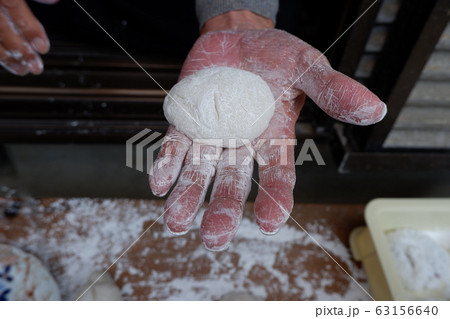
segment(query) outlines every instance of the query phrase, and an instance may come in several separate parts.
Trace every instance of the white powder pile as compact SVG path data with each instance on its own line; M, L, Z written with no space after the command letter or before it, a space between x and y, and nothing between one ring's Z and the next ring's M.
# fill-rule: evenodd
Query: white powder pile
M404 285L408 289L415 292L423 292L427 290L443 290L448 292L446 298L450 298L450 257L449 253L428 235L427 232L411 229L398 229L387 234L388 241Z
M134 291L149 287L145 300L219 300L231 293L248 292L258 299L273 299L273 295L282 295L283 299L306 300L371 300L337 265L333 264L323 251L319 250L310 238L295 226L285 225L276 236L266 236L262 234L256 224L248 218L244 218L233 242L226 251L218 253L207 251L199 244L188 256L181 254L169 255L153 258L151 246L143 251L141 261L133 260L138 268L149 266L148 260L152 259L152 265L164 264L145 278L141 272L130 265L131 261L126 256L117 264L115 278L123 281L122 291L125 299L134 300ZM360 283L364 289L368 290L365 273L354 264L349 251L339 239L324 226L318 222L305 225L309 232ZM153 239L160 241L164 238L171 241L177 250L182 251L189 248L191 241L198 241L198 234L201 218L197 218L190 233L182 237L174 237L167 232L161 233L153 233ZM197 272L199 268L205 270L201 278L194 278L185 274ZM337 284L340 293L333 291L332 286Z
M121 258L111 270L114 279L120 287L124 299L169 300L217 300L232 292L247 292L260 299L333 300L369 300L368 296L336 265L313 242L307 235L295 226L287 225L275 236L265 236L261 234L256 224L245 216L230 249L216 254L205 250L198 236L201 216L198 216L192 230L184 236L174 237L165 229L161 218L130 251ZM164 212L162 206L150 201L101 200L85 199L56 200L47 208L40 204L36 213L30 215L35 224L27 237L15 243L38 256L50 270L58 283L64 299L75 299L80 288L84 287L93 271L103 271L155 220ZM367 289L365 274L354 262L347 247L325 226L322 220L304 226L316 240L320 242L347 271ZM53 225L50 229L39 225ZM0 234L0 241L5 241Z

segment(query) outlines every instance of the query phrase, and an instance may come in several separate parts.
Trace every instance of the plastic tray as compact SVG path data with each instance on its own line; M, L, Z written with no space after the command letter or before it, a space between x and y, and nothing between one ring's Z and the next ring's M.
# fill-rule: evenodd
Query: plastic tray
M450 243L446 241L450 236L450 199L375 199L366 206L365 213L365 218L384 273L393 299L396 300L419 300L442 299L443 291L426 291L419 293L407 290L404 286L401 279L398 268L390 249L386 234L390 231L398 229L407 228L419 230L438 231L448 232L449 236L441 236L442 242L439 242L445 249L450 250Z
M392 301L393 299L380 262L369 231L367 227L356 227L351 233L349 238L351 251L354 259L361 262L366 273L372 297L378 301Z

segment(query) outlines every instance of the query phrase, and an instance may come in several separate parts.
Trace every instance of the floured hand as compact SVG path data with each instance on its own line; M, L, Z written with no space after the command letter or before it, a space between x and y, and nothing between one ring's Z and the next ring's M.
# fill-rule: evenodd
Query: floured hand
M217 154L218 150L211 146L201 146L199 155L194 151L191 140L171 126L168 131L150 177L151 189L156 196L164 196L179 177L176 185L166 202L165 221L168 228L173 233L182 234L188 231L205 197L209 184L215 179L210 201L203 217L201 228L201 237L207 249L218 250L226 248L236 233L243 213L243 207L252 185L253 160L246 159L259 156L259 189L254 208L256 219L261 231L266 234L275 234L288 219L293 206L293 190L296 178L293 145L274 145L270 140L290 139L295 139L295 124L307 95L323 110L335 119L358 125L368 125L380 121L386 113L386 106L372 93L359 83L332 69L325 57L318 51L301 40L283 31L258 26L250 30L245 25L245 30L218 31L205 25L208 32L200 37L194 45L183 66L180 79L206 68L220 66L239 68L258 74L269 84L276 100L275 111L267 129L251 145L238 148L235 155L229 156L232 150L223 148L221 160L211 159L211 154Z
M43 64L39 54L44 54L48 52L50 45L48 38L43 27L33 14L27 4L25 0L0 0L0 65L10 72L17 75L25 75L29 73L36 74L42 73L43 69ZM41 3L52 4L59 0L34 0Z

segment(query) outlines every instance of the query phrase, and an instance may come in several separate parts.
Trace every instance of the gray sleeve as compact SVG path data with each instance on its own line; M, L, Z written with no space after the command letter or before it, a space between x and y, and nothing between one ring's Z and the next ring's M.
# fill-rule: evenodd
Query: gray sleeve
M278 12L278 0L196 0L196 14L201 28L205 22L211 18L229 11L236 10L249 10L259 15L263 16L272 20L275 25L277 10Z

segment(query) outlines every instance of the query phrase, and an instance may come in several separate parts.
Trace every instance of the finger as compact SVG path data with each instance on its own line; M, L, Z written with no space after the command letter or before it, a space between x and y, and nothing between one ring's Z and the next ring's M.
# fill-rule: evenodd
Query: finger
M212 191L210 203L205 212L203 217L200 234L205 247L210 250L217 251L225 249L234 237L238 229L242 217L244 205L251 188L251 180L253 168L253 158L247 147L243 146L237 149L225 149L222 155L222 160L218 163L214 186Z
M150 186L154 195L159 196L164 196L170 189L175 182L179 174L185 157L191 145L191 141L187 136L176 130L174 126L171 125L163 141L159 154L150 171Z
M296 87L304 91L322 110L335 119L345 122L358 125L368 125L373 124L382 120L387 111L386 105L374 94L364 86L343 74L332 69L326 58L317 50L303 42L299 46L299 77L296 83Z
M4 67L5 69L13 74L18 75L24 75L28 73L28 66L24 63L22 61L18 61L12 57L10 52L5 50L3 46L0 45L0 66Z
M164 220L170 232L179 235L186 233L192 224L197 214L199 209L203 203L210 182L214 175L217 159L212 159L208 156L215 156L220 155L221 149L211 146L202 145L197 149L198 144L194 144L187 153L183 168L179 179L174 189L169 196L166 202Z
M8 12L10 19L23 36L23 37L31 46L36 52L43 54L47 53L50 47L50 43L42 25L33 14L24 0L0 0L0 6L4 6Z
M16 74L23 75L31 71L31 72L36 74L42 72L42 62L39 56L37 55L15 27L6 11L0 8L0 44L5 52L6 57L2 62L15 72Z
M295 139L292 127L282 126L282 124L275 122L273 125L279 128L276 134L285 138L281 139L274 139L269 133L262 137L267 138L264 144L258 147L259 181L259 185L258 194L255 201L254 210L257 223L264 234L275 234L285 223L288 219L292 209L294 201L293 196L293 189L296 181L294 155ZM277 122L277 117L273 119Z

